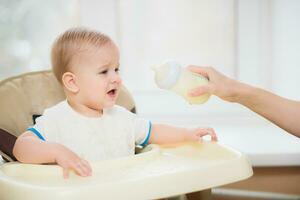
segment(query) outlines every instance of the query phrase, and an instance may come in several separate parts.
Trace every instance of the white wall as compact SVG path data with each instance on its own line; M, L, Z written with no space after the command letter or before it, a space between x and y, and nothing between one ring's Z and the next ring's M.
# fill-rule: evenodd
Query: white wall
M79 0L80 8L80 24L89 28L93 28L103 32L110 36L112 39L118 43L119 36L118 33L118 25L117 21L118 15L117 11L118 1L114 0L109 1L107 0Z
M300 1L294 0L290 0L286 1L282 0L275 0L272 4L272 34L273 32L272 39L272 61L273 63L271 72L272 76L272 89L281 95L291 98L300 100L300 32Z
M77 0L54 0L50 1L28 0L19 0L17 1L0 1L0 52L1 56L0 63L0 80L10 76L16 75L30 71L34 71L46 69L50 69L50 53L51 45L56 36L69 27L78 25L79 19L79 5Z
M212 0L209 1L203 0L184 1L180 0L167 0L163 1L157 0L146 0L142 1L136 0L128 0L126 1L120 1L120 18L120 26L122 61L124 68L123 74L128 86L135 90L154 90L156 87L153 82L153 75L150 66L158 64L167 59L174 59L184 64L212 65L229 75L234 75L235 60L234 15L234 1ZM138 82L143 84L136 84Z
M154 83L154 75L149 66L158 64L167 59L174 59L184 65L190 64L207 65L213 65L219 70L231 76L235 76L236 67L235 46L235 1L211 0L210 1L204 0L185 1L179 0L147 0L143 1L135 0L129 0L127 1L119 1L119 13L120 36L121 64L122 75L125 83L133 93L136 100L139 112L150 117L156 116L165 116L169 118L174 115L178 118L185 118L193 116L199 118L204 115L211 115L222 112L226 112L233 109L228 109L228 105L224 105L216 99L211 100L210 103L202 106L191 106L180 97L168 92L158 89Z
M265 88L284 96L288 98L296 99L300 100L300 90L298 89L300 85L300 79L298 78L300 74L300 61L299 57L300 47L300 38L299 40L300 30L299 22L300 16L300 1L294 0L251 0L247 1L238 1L238 24L237 28L238 34L238 79L245 82Z
M31 17L32 28L28 29L34 32L38 25L37 20L44 19L45 23L50 23L45 30L48 34L38 34L39 38L44 37L44 48L48 51L39 52L32 52L32 57L41 59L36 66L33 59L24 60L23 64L15 68L4 62L10 55L4 55L0 65L0 78L23 72L47 68L50 45L49 41L53 39L53 33L60 32L70 26L79 24L105 32L113 38L121 49L121 73L125 83L134 95L140 113L150 116L166 116L176 118L197 118L227 116L251 115L249 111L241 106L224 102L216 98L212 98L206 104L199 106L191 106L179 97L167 92L158 89L154 84L152 71L148 67L170 58L185 64L212 65L227 75L247 83L268 89L289 98L300 99L300 81L298 77L300 73L300 60L298 55L300 51L300 28L299 24L300 14L300 1L294 0L194 0L187 1L181 0L110 0L69 0L62 3L58 1L52 1L48 12L44 11L45 15L51 11L52 15L43 18ZM33 17L42 11L34 12L34 7L29 7ZM29 5L37 0L23 1L23 6ZM57 23L57 16L61 16L61 24ZM77 8L80 20L75 16ZM17 4L19 8L22 4ZM17 47L22 50L22 46Z
M267 0L251 0L246 1L237 1L237 22L236 26L237 36L237 69L237 78L240 80L249 84L255 85L266 88L271 88L270 75L271 70L272 72L271 59L272 61L271 52L271 35L272 33L270 29L271 27L271 3Z

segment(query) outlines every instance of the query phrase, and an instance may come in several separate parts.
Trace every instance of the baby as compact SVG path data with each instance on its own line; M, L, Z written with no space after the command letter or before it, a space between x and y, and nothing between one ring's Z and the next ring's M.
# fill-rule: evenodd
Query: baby
M65 100L45 110L42 116L37 119L36 124L18 137L13 150L14 155L22 163L56 163L63 168L63 176L67 178L71 169L81 176L92 176L92 169L88 161L94 161L134 155L135 145L145 146L150 143L160 144L190 141L198 141L202 136L210 135L213 141L217 139L214 130L210 128L198 128L190 129L161 124L153 124L148 120L141 118L122 107L115 105L122 82L119 72L119 50L113 41L107 36L99 32L81 28L74 28L67 31L58 37L52 48L51 56L53 72L63 88L66 96Z

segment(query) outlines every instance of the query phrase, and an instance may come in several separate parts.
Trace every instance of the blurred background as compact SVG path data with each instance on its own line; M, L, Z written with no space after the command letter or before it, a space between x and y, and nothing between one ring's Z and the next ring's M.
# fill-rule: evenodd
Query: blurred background
M190 105L180 97L172 93L158 89L154 82L154 74L149 67L169 59L173 59L184 65L197 65L212 66L226 75L246 83L269 90L290 99L300 100L300 1L296 0L111 0L0 0L0 80L26 72L50 69L50 53L51 45L56 36L72 26L84 26L98 30L107 34L114 40L120 49L121 55L121 73L124 83L133 95L137 105L137 113L154 121L161 121L184 126L191 125L211 126L216 129L221 142L233 147L247 154L255 167L263 171L255 171L265 177L273 168L265 171L258 167L276 167L287 166L293 168L275 168L282 170L278 174L287 174L288 176L272 177L265 182L252 182L244 187L258 190L300 195L299 181L300 177L300 143L299 139L286 133L247 109L239 105L224 102L214 96L206 103L202 105ZM282 184L272 184L272 182L282 182ZM282 196L278 199L290 199ZM273 195L270 199L276 199Z
M239 106L225 103L213 97L208 103L200 106L190 106L181 98L171 93L160 90L155 86L150 66L160 63L168 59L172 59L184 65L192 64L213 66L230 77L267 89L289 98L300 99L300 78L300 61L299 57L300 47L300 28L299 24L300 14L300 2L296 0L189 0L142 0L53 0L49 1L29 0L0 0L0 79L26 72L47 69L51 68L49 58L51 44L56 36L72 26L84 26L102 31L110 36L119 46L121 53L121 74L125 84L134 95L139 113L154 118L175 118L183 123L192 119L217 118L227 119L229 114L233 117L239 118L251 115L248 110Z

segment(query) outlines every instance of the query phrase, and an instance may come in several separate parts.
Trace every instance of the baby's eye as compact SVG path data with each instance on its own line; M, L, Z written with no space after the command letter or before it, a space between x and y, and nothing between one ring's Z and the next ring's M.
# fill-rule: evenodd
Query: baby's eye
M115 72L119 72L119 68L115 68Z
M104 70L105 71L102 71L98 74L107 74L108 70Z

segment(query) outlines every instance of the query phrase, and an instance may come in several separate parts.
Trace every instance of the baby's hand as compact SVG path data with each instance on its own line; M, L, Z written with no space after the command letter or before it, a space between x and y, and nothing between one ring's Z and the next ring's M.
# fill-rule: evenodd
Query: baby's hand
M187 129L187 132L185 138L186 141L197 141L202 140L202 137L208 135L212 136L211 137L212 142L213 141L217 141L217 136L214 130L215 129L209 128L195 128L191 129Z
M63 176L64 178L68 178L69 176L69 170L74 170L76 174L86 177L87 176L91 176L92 172L91 166L90 165L86 160L82 159L76 154L72 151L63 145L57 144L55 160L57 164L61 166L63 169Z

